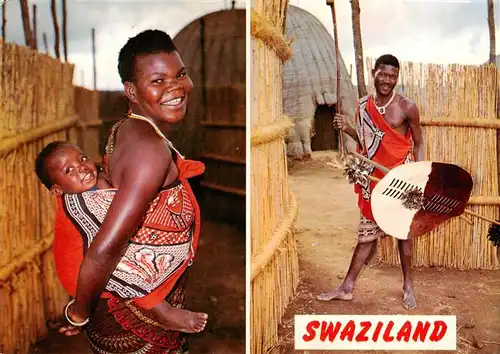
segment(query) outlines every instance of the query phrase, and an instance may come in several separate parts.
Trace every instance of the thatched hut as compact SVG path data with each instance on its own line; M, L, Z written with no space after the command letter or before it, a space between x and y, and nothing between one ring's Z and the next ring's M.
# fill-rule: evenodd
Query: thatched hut
M337 87L337 73L335 44L334 40L322 23L310 13L301 8L289 5L286 20L286 29L287 37L296 39L292 44L293 56L284 66L283 79L283 105L284 113L294 121L295 125L287 138L287 154L299 159L305 155L310 155L312 151L337 149L338 133L332 126L333 114L338 110ZM343 112L353 118L357 94L343 60L340 55L340 92Z
M245 104L246 92L245 88L246 72L246 42L245 9L231 9L208 14L190 23L175 36L174 41L194 83L194 88L189 97L188 112L186 118L174 127L170 137L177 148L189 158L200 159L205 163L206 171L201 184L203 188L203 199L210 201L210 207L204 208L204 213L210 213L209 217L245 224L245 207L246 119Z
M275 0L271 2L263 0L252 1L251 28L252 67L251 104L251 213L251 313L250 317L251 329L250 351L255 354L267 353L278 340L277 329L286 306L294 293L298 280L298 262L295 237L292 227L297 211L297 203L288 186L284 139L293 123L283 116L282 101L282 88L281 84L283 65L291 56L291 49L283 34L286 1Z

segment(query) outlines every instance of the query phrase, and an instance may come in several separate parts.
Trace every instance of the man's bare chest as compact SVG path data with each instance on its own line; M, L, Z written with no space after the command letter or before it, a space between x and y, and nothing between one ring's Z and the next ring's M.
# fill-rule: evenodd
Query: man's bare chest
M408 120L406 115L399 105L400 104L391 104L386 110L385 114L383 116L384 120L395 130L399 132L404 135L406 135L408 128Z

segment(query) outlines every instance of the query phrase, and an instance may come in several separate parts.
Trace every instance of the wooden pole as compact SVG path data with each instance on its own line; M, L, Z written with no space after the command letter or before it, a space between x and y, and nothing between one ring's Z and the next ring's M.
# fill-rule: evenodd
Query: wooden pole
M494 7L493 0L488 0L488 18L489 34L490 44L489 61L491 64L495 64L496 54L496 47L495 28L494 11Z
M66 0L62 0L63 14L63 21L62 25L63 27L63 43L64 57L66 63L68 60L68 56L67 37L67 4Z
M55 37L55 44L54 46L56 58L60 59L60 41L59 28L57 16L56 0L51 0L51 10L53 21Z
M93 68L93 88L95 91L97 86L96 82L97 78L96 61L96 55L95 36L95 28L92 28L92 50Z
M38 46L37 27L37 5L35 4L33 4L33 48L36 50L38 50Z
M330 7L332 16L334 32L335 57L336 63L336 94L337 98L336 113L342 114L342 103L340 85L341 85L340 74L340 56L338 42L338 33L336 17L335 4L335 0L327 0L326 2ZM338 147L340 154L341 159L344 160L345 151L343 139L343 132L339 130L338 135Z
M7 2L5 0L2 4L2 38L5 43L6 39L6 21L7 23L6 16L6 6Z
M47 35L44 31L43 36L43 40L45 51L48 55L49 53L48 43L47 36Z
M24 32L25 40L25 45L28 47L32 48L34 47L33 42L33 38L31 29L30 25L28 0L20 0L21 8L21 13Z
M359 98L363 97L367 95L367 91L365 82L364 77L363 54L362 43L361 31L360 18L360 9L359 0L351 0L352 20L353 34L353 38L355 53L355 61L357 77L358 93Z

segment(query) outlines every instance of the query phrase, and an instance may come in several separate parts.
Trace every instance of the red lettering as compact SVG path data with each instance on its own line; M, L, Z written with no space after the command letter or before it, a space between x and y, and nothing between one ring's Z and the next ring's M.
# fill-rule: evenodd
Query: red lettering
M310 341L314 339L316 335L315 330L316 329L320 327L320 322L318 321L311 321L307 324L306 329L306 330L308 333L307 335L303 335L302 339L306 342Z
M414 342L421 341L419 342L424 342L430 327L430 323L426 321L425 324L422 321L418 321L417 325L414 332L412 339Z
M372 339L375 343L377 341L383 326L383 322L378 322L373 335L372 338Z
M382 337L385 342L390 342L394 340L394 337L390 336L390 333L394 325L394 323L393 321L389 321L386 329L384 332L383 337Z
M353 320L352 320L348 322L341 333L340 338L340 340L344 340L347 338L350 342L353 340L354 336L355 328L355 324Z
M368 341L369 338L366 335L366 334L371 327L372 325L373 324L369 321L362 321L364 322L360 322L360 324L362 328L359 334L355 337L356 342L364 342Z
M401 341L402 339L406 342L408 342L410 339L412 326L410 321L406 321L398 332L396 339L397 341Z
M332 342L334 341L339 331L341 326L341 322L335 322L335 327L334 327L332 322L329 322L323 321L321 326L320 339L323 343L328 335L328 341Z
M447 324L443 321L435 321L434 324L434 329L429 338L431 341L436 342L442 339L445 335L447 331Z

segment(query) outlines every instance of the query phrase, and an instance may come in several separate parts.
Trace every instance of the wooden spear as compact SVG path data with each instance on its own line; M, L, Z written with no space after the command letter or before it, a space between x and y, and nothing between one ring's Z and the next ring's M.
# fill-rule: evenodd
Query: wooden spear
M342 103L340 85L341 82L340 77L340 56L338 42L338 34L336 17L335 4L335 0L326 0L326 4L331 7L331 12L332 16L334 32L335 57L336 63L336 96L337 102L336 109L336 113L342 114ZM340 154L341 160L344 160L345 154L345 148L343 140L343 131L339 130L338 135L338 146Z

